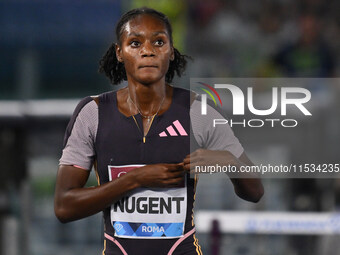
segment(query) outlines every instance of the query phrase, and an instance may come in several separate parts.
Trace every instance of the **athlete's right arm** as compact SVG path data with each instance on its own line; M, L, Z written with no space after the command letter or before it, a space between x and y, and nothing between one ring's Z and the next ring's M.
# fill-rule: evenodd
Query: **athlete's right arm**
M127 192L138 187L138 183L133 180L133 178L124 178L124 176L113 181L114 182L107 183L97 187L84 187L88 179L90 171L67 165L61 165L58 170L55 193L55 204L54 202L55 213L58 219L63 223L83 218L94 214L102 210L118 199Z
M156 164L154 165L148 165L134 170L112 181L96 187L84 187L89 177L89 171L69 165L61 165L58 170L55 193L55 200L54 207L57 218L64 223L71 221L76 220L92 215L101 211L120 199L123 195L130 191L139 187L173 187L182 181L185 173L183 169L183 164Z

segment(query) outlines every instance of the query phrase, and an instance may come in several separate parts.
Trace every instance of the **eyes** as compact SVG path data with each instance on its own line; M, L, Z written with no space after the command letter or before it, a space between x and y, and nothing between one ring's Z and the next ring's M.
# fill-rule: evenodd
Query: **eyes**
M155 43L156 46L163 46L165 42L161 39L158 39Z
M132 39L129 43L129 44L132 48L136 48L140 47L142 43L138 40L136 39ZM155 46L160 47L164 45L165 43L166 42L162 39L158 39L153 42L153 43Z
M140 42L135 40L133 41L132 41L129 43L131 47L136 48L140 46Z

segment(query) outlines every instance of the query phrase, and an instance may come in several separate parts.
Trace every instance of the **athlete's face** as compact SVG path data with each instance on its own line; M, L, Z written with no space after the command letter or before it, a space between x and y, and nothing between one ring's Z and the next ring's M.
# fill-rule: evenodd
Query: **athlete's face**
M171 44L169 35L165 25L162 21L150 15L144 14L136 17L126 23L120 40L122 45L117 45L116 52L118 61L123 62L124 64L128 80L138 82L144 84L151 84L164 79L169 67L170 60L173 60L174 56L173 48Z

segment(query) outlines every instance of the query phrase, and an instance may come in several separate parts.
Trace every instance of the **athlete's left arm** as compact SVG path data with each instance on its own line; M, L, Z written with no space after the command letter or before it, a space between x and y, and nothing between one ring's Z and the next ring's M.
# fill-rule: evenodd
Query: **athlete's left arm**
M234 186L235 193L241 198L255 203L259 201L263 195L264 193L264 189L261 180L256 174L248 173L237 173L237 176L233 177L234 176L229 176ZM243 166L249 165L248 166L254 165L251 161L247 156L245 152L243 152L241 156L238 159L239 163L238 161L235 166L239 169Z
M232 153L226 150L213 150L199 149L186 157L183 162L184 164L184 168L188 171L192 171L199 174L200 167L205 166L214 166L218 165L222 167L225 166L233 171L222 171L226 172L233 184L235 192L239 197L245 200L252 202L258 202L264 194L264 189L260 178L256 174L250 173L243 173L240 171L243 166L252 165L254 164L251 161L244 152L243 152L239 158L235 157Z

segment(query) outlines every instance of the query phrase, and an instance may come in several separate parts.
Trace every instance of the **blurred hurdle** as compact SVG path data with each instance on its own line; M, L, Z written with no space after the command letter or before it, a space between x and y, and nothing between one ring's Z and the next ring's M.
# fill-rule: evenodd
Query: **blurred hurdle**
M278 234L311 235L336 235L340 234L340 213L326 213L296 212L255 212L233 211L212 211L200 210L195 213L195 223L197 231L201 233L210 233L214 221L218 222L221 233L228 233L243 234L247 233L262 234Z

